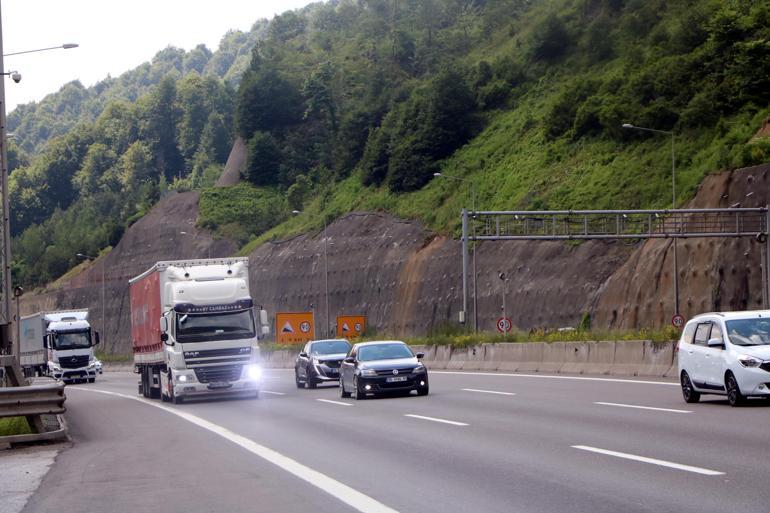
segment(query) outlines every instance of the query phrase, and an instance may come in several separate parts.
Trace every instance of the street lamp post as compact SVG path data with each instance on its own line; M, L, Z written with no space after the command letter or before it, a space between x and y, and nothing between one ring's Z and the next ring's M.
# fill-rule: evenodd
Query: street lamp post
M474 321L473 326L474 332L478 332L478 328L477 285L477 266L476 249L477 243L474 239L473 251L472 249L473 287L473 319ZM440 177L468 183L470 182L472 198L472 214L475 219L476 211L476 197L475 182L471 180L452 176L445 175L439 172L434 173L434 177ZM472 225L472 235L475 240L475 222Z
M49 47L37 49L29 50L14 52L3 54L4 57L30 53L32 53L50 50L61 49L66 49L77 48L79 45L75 43L66 43L59 46Z
M324 335L326 338L330 338L329 330L330 322L329 290L328 285L328 246L327 225L325 214L322 218L324 226L324 284L325 306L325 320ZM292 210L292 214L297 215L302 213L300 210Z
M24 53L36 52L61 48L65 49L74 48L79 45L72 43L65 44L60 47L54 47L4 54L3 48L2 25L0 13L0 190L0 204L2 208L2 213L0 217L0 261L2 277L0 279L0 354L4 352L12 353L11 334L11 296L12 292L11 273L10 217L9 210L7 147L7 132L5 82L4 77L10 75L15 82L21 81L21 75L14 71L5 71L4 57Z
M102 337L106 337L106 327L105 304L105 262L102 262L101 296L102 323ZM80 253L77 253L77 257L83 258L88 260L95 261L96 257Z
M624 123L621 127L628 129L633 129L661 134L667 135L671 137L671 149L672 203L672 209L676 209L676 171L675 148L675 135L673 131L669 131L636 126L629 123ZM679 303L679 284L678 269L677 240L676 236L673 240L674 272L675 314L678 316L680 314Z

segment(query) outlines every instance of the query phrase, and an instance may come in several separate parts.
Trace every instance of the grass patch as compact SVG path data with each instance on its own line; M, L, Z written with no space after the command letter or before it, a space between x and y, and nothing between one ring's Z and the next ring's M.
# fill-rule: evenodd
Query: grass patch
M32 431L25 417L11 417L7 418L0 418L0 436L10 436L27 434L31 434Z

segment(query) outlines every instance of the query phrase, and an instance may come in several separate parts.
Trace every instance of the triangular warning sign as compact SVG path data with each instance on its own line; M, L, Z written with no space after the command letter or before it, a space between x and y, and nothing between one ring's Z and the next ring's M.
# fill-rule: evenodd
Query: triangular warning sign
M347 323L343 323L342 330L344 332L349 332L350 330L350 329Z
M282 328L281 332L284 333L294 333L294 330L289 322L290 321L287 321Z

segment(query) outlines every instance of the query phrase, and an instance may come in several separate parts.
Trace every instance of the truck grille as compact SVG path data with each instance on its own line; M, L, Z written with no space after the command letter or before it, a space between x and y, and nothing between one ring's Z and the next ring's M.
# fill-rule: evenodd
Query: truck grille
M88 365L89 361L89 355L79 355L73 356L59 357L59 365L64 369L80 368Z
M242 347L238 348L234 348L207 350L191 351L185 351L183 356L188 367L193 367L197 365L218 364L243 363L248 363L251 358L251 347Z
M228 365L226 366L198 367L194 369L197 380L201 383L208 383L231 382L236 381L240 378L242 371L242 365Z

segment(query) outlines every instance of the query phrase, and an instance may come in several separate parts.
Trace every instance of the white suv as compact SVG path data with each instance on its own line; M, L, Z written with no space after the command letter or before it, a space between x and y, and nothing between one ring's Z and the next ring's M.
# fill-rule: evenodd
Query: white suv
M713 394L726 395L731 406L743 404L748 396L758 396L770 398L770 311L756 311L713 313L698 315L687 323L678 344L678 368L684 400L689 403L699 402L701 394Z

